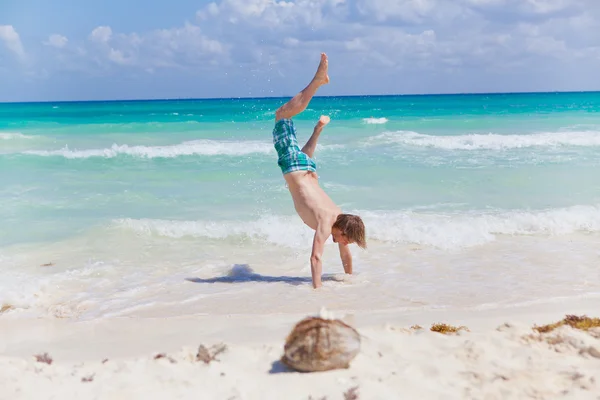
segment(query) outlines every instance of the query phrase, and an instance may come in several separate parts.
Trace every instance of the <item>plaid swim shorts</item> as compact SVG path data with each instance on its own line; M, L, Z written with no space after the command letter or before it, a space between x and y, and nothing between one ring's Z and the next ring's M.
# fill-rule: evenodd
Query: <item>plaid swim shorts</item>
M284 175L294 171L309 171L316 172L316 164L308 155L301 151L298 145L295 128L291 119L282 119L276 122L273 132L273 143L278 155L278 163Z

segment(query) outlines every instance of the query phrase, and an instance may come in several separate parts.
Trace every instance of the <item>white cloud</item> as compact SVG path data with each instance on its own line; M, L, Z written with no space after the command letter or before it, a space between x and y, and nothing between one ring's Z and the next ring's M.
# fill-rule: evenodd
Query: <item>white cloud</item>
M62 48L66 46L68 42L68 41L67 37L57 34L53 34L49 36L48 40L44 42L44 44L50 46L58 48Z
M90 35L90 40L100 43L106 43L111 39L112 35L112 29L108 26L99 26L92 31Z
M11 51L21 58L25 57L25 52L19 35L16 31L12 25L0 25L0 41L4 42L4 45Z
M154 45L155 51L176 52L203 54L209 53L220 54L224 52L224 47L219 41L211 39L202 33L198 26L189 23L181 28L167 29L159 30L151 33L147 36L152 40L155 41Z
M202 79L208 71L227 77L227 84L249 94L252 84L269 93L306 76L306 64L315 61L322 50L330 55L332 71L338 78L333 80L332 90L340 90L335 84L345 79L370 87L364 78L366 74L383 89L394 91L444 85L463 85L467 91L472 81L500 83L504 77L513 87L518 86L517 76L526 83L531 80L541 81L539 70L544 69L546 77L555 77L567 70L573 75L583 60L589 60L586 69L600 68L600 3L595 0L213 0L197 11L195 23L143 32L119 32L107 25L95 27L87 37L76 38L51 35L44 44L65 49L59 52L52 52L54 70L69 68L73 65L85 73L118 74L122 67L132 74L152 73L159 77L169 69L178 70L172 75L176 80L180 70ZM349 91L353 85L344 85Z
M564 41L558 40L551 37L531 37L527 39L526 44L526 48L529 53L545 55L549 55L555 57L562 57L567 50L567 48Z
M335 18L337 13L342 13L347 0L298 0L294 1L274 0L222 0L219 4L211 3L196 13L200 20L209 20L219 16L222 22L234 25L242 24L274 28L286 26L291 27L302 25L320 25L326 22L325 14Z
M128 57L120 50L116 50L112 48L110 48L108 54L108 59L113 62L117 64L124 65L131 65L135 63L135 59L132 57Z
M299 45L300 43L301 42L297 39L292 37L286 37L285 39L284 37L283 44L286 46L291 47L295 47Z
M114 33L111 27L103 26L95 28L89 36L95 47L95 51L87 51L96 55L98 62L103 65L105 61L124 66L140 67L149 70L159 67L178 67L192 66L209 58L226 54L226 46L216 40L210 38L203 34L198 26L187 23L183 27L168 29L163 29L142 33L134 33L128 34Z
M547 14L565 10L574 7L581 6L582 2L578 0L527 0L520 3L520 8L525 12L530 12L538 14Z
M504 19L510 15L510 22L522 18L528 19L532 18L536 19L553 16L564 16L585 10L586 7L593 4L594 0L463 0L465 5L486 14L488 18L493 20Z
M399 19L407 22L420 23L426 18L435 10L437 5L435 0L358 0L357 7L360 13L366 16L372 16L379 21L384 21L390 19Z
M90 60L105 68L112 66L126 66L146 71L169 67L194 69L200 66L220 65L239 66L289 65L282 70L294 70L304 60L321 51L327 51L332 57L353 66L343 71L349 73L360 68L375 69L381 67L416 71L442 69L446 67L491 69L535 67L534 57L562 59L589 54L595 57L599 37L589 34L598 28L598 15L592 16L585 6L594 5L593 0L294 0L214 0L197 11L198 24L186 23L180 27L133 33L114 32L110 26L98 26L90 33L88 42L78 56ZM56 47L66 46L67 38L53 34L47 42Z
M209 15L214 16L218 15L219 11L219 9L215 2L211 3L207 6L207 11Z
M467 5L480 6L497 6L505 4L506 0L464 0Z
M475 68L479 72L524 68L532 72L541 58L555 58L557 67L571 57L597 53L596 48L600 37L595 32L600 15L589 17L593 8L599 11L594 0L313 0L284 1L280 0L221 0L209 4L196 12L202 27L230 46L232 56L237 63L281 65L286 58L290 68L294 68L298 60L306 59L316 52L325 50L345 65L352 65L343 72L362 69L399 68L417 73L424 70L441 71L446 67Z

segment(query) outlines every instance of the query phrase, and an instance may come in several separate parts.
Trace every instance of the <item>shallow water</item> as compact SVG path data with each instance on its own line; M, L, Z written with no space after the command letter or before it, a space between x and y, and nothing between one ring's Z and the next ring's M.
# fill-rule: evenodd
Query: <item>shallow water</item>
M320 139L316 157L322 186L345 211L361 214L366 223L369 250L353 248L355 276L344 276L335 245L329 240L324 260L324 290L312 291L309 258L312 233L296 215L276 161L271 139L274 110L287 99L239 99L176 101L0 104L0 272L0 303L15 306L9 317L49 316L91 318L113 315L177 315L197 313L227 314L317 311L322 305L332 309L362 309L442 307L498 307L577 296L594 296L599 293L600 174L594 173L600 163L600 93L534 94L315 98L305 113L295 119L300 144L304 143L321 113L333 117Z

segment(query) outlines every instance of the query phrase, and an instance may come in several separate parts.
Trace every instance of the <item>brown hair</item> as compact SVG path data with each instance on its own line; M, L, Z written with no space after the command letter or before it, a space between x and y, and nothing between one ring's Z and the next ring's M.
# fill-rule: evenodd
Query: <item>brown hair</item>
M331 228L336 228L340 230L351 242L356 243L360 247L364 249L367 247L366 242L365 232L365 228L364 224L362 220L359 216L348 214L340 214Z

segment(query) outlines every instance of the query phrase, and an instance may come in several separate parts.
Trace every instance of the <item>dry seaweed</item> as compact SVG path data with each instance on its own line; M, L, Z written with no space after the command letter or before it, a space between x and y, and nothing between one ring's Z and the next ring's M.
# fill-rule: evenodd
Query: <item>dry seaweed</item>
M171 362L173 364L177 362L175 359L170 356L166 356L168 355L165 353L159 353L161 354L157 354L154 358L155 360L165 358Z
M465 326L456 327L454 326L442 323L436 323L438 324L433 324L430 329L431 331L436 332L443 334L457 333L462 330L469 331L469 329Z
M357 392L358 390L358 386L351 388L347 391L344 394L344 400L358 400L359 398L359 396Z
M590 318L584 315L583 316L567 315L564 319L554 323L541 326L534 325L533 329L540 333L547 333L552 331L562 326L569 326L575 329L586 331L593 328L600 328L600 318Z
M93 374L86 377L82 377L81 379L81 382L92 382L94 378L95 374Z
M415 330L419 330L424 329L419 325L417 324L412 326L411 325L410 329Z
M37 363L38 362L40 362L48 364L52 364L53 360L47 353L43 353L45 354L41 354L35 355Z
M0 314L1 314L8 311L16 309L15 308L13 305L4 303L0 308Z
M0 314L1 314L14 309L14 307L12 305L8 304L3 304L0 308Z
M203 345L200 345L196 357L196 361L202 361L206 364L208 364L212 361L220 361L215 357L227 349L227 346L223 344L220 345L212 346L210 350Z

